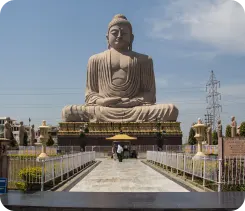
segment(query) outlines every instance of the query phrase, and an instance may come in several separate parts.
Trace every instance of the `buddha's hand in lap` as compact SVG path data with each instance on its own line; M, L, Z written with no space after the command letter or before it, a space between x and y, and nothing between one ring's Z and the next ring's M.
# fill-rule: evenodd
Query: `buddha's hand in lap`
M108 98L98 99L96 102L97 105L108 107L108 106L115 105L120 102L122 102L122 98L120 97L112 97Z
M112 107L121 108L130 108L141 105L142 103L137 99L133 99L129 100L126 100L128 101L123 100L115 105L110 106Z

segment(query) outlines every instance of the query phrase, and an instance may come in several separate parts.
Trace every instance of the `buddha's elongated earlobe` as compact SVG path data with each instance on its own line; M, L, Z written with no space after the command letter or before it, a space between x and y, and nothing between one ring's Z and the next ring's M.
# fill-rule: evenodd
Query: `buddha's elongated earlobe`
M132 33L131 38L130 45L129 46L129 50L132 51L132 46L134 39L134 35Z
M110 49L109 38L107 33L106 37L107 41L107 48Z

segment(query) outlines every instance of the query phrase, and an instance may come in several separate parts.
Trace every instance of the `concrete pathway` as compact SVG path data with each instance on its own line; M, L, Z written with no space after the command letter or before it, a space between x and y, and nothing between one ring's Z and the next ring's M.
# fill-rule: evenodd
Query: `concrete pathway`
M71 189L70 192L187 192L189 191L172 181L141 162L140 160L132 159L126 159L120 163L111 159L103 159L101 163L98 166Z

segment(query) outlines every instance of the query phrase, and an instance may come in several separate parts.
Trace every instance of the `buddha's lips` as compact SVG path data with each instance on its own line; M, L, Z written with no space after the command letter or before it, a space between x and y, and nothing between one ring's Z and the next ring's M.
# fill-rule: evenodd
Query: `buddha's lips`
M114 77L112 78L113 80L118 79L125 80L125 78L121 77Z

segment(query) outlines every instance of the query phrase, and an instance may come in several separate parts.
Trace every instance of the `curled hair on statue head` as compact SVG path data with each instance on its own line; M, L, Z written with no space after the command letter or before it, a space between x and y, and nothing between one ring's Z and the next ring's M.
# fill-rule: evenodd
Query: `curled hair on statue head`
M109 24L108 27L107 36L109 35L109 31L112 26L119 24L126 24L129 28L131 32L132 38L130 44L129 42L128 50L132 51L130 50L132 50L133 36L132 26L131 23L127 20L126 16L121 14L118 14L114 16L112 20ZM108 41L108 49L110 49L110 46Z

